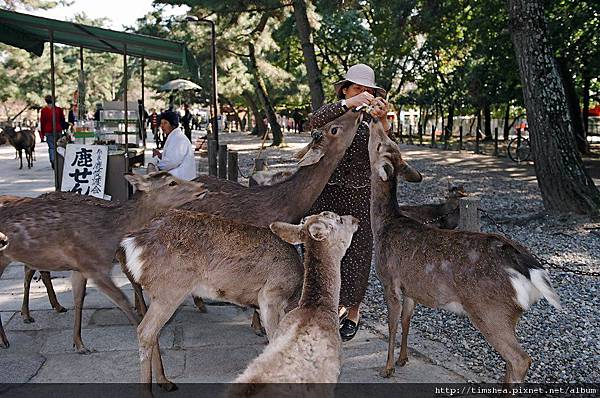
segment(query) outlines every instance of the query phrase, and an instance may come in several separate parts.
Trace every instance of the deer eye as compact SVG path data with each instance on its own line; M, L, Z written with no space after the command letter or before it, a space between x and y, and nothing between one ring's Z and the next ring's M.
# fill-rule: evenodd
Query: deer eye
M331 134L334 135L336 135L338 130L338 128L337 127L333 127L331 130Z
M169 186L176 186L179 184L175 181L171 181L169 184Z

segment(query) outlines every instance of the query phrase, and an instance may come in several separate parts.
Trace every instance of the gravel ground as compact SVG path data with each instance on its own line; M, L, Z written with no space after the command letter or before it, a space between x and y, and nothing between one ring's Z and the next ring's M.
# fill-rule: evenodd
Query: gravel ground
M544 214L541 197L532 169L484 156L470 155L411 146L403 146L403 154L425 177L421 184L401 184L398 196L402 202L409 204L441 202L447 188L447 181L463 185L466 191L480 198L482 208L501 224L502 229L512 238L528 247L533 253L552 263L582 270L600 271L600 223L584 217L551 217ZM559 312L543 300L524 313L517 329L517 336L525 350L531 355L533 362L526 381L531 382L598 382L600 378L600 341L597 337L600 332L600 318L597 313L600 302L600 278L576 275L550 269L551 280L561 299L563 310ZM478 381L500 381L504 373L504 361L487 343L478 331L472 327L468 319L443 310L435 310L417 305L411 324L423 337L443 343L447 348L447 360L456 362L476 375ZM372 272L363 310L363 324L370 328L387 325L386 310L380 283ZM221 140L240 153L239 166L242 175L248 175L258 151L257 141L243 134L223 134ZM264 152L271 169L289 168L294 162L290 156L310 139L306 134L287 136L288 148L269 148ZM498 232L493 223L482 217L482 230L486 232Z

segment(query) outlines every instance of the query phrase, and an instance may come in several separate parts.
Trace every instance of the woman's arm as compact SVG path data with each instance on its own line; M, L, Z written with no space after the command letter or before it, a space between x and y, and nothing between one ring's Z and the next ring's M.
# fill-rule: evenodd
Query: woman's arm
M182 163L189 149L190 144L189 140L185 137L185 141L181 140L171 143L168 150L162 152L162 158L158 162L158 166L161 171L169 171L180 166Z
M334 120L342 115L346 112L347 108L343 108L341 100L331 104L326 104L322 106L316 111L312 115L309 119L308 126L309 130L319 128Z

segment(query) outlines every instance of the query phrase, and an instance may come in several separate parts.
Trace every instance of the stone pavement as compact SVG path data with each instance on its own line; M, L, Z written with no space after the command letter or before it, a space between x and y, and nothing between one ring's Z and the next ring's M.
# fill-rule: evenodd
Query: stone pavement
M19 314L23 291L23 270L21 265L12 263L0 278L0 312L11 346L5 350L0 350L0 383L19 383L66 382L77 383L100 382L136 382L139 370L135 331L120 311L92 285L88 285L84 308L82 337L87 347L96 351L89 355L76 354L72 348L73 302L68 272L52 274L59 302L70 311L59 314L52 311L41 281L32 282L30 306L35 323L24 324ZM229 382L265 347L265 339L255 335L249 326L252 313L231 305L209 305L207 314L198 313L189 298L162 331L161 346L167 374L176 382ZM423 338L417 331L410 331L410 361L406 367L397 369L394 377L384 380L377 373L385 363L386 353L385 329L369 329L367 324L352 341L344 344L344 363L341 376L341 382L397 383L418 382L438 383L471 380L476 379L454 361L449 361L443 345ZM36 196L53 190L53 174L49 164L46 144L38 142L35 168L19 170L12 147L0 146L0 195ZM240 152L240 164L249 164L260 148L260 140L245 134L222 134L221 140ZM290 155L310 139L305 135L292 135L287 139L290 144L287 148L269 148L265 150L272 166L279 167L291 162ZM431 150L423 147L407 147L407 156L437 156L442 161L470 162L468 155ZM113 278L129 297L133 297L131 286L116 267ZM197 161L203 170L206 166L206 157L197 156ZM521 165L518 170L531 178L531 171ZM146 153L148 159L151 155L151 143ZM488 158L493 162L502 162L501 159Z

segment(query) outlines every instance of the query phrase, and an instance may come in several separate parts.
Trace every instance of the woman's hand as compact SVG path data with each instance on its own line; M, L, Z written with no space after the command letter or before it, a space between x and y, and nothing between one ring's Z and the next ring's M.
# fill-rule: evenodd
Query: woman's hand
M346 99L346 104L348 108L355 108L364 104L369 105L374 98L374 96L368 92L366 91L365 91L353 97Z
M374 108L371 112L371 116L380 120L384 129L387 134L390 128L389 123L387 119L387 115L389 107L387 101L380 97L376 97L371 102L371 106Z

